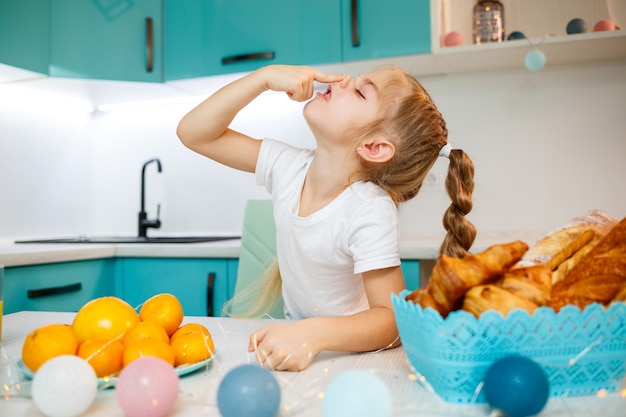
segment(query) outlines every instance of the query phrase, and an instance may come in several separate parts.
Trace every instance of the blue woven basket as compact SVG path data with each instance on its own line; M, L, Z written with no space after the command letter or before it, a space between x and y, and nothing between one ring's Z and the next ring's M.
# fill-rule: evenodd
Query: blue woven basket
M430 308L424 309L410 301L405 301L406 291L399 295L391 295L400 336L411 366L425 384L431 387L445 401L457 403L485 403L485 398L480 389L486 371L494 361L510 354L523 355L536 361L548 375L550 386L550 396L572 396L592 394L600 390L614 391L621 389L626 370L626 303L614 303L606 309L598 304L589 305L582 313L577 307L567 306L557 314L551 308L541 307L531 316L519 309L509 313L506 318L494 311L483 313L479 319L464 311L453 312L444 320L438 312Z

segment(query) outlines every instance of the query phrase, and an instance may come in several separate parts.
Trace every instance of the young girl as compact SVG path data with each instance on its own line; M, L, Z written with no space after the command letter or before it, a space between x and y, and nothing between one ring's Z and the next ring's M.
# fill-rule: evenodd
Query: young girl
M390 293L398 293L405 288L399 256L397 203L409 200L417 194L429 170L441 154L451 160L445 186L453 202L445 213L443 223L448 232L440 251L452 256L464 256L474 241L475 229L464 217L472 208L473 165L463 151L449 148L445 123L428 94L416 80L397 68L382 69L353 79L348 76L324 74L311 68L273 65L258 70L224 87L188 113L180 122L176 132L185 146L222 164L255 174L259 184L265 186L272 196L276 229L277 259L281 277L285 316L292 320L265 326L251 335L249 349L265 367L276 370L303 370L323 350L354 352L374 351L399 344ZM284 91L292 100L303 101L313 98L315 81L328 84L325 93L319 93L304 106L304 116L316 140L316 150L299 149L275 140L258 140L228 128L238 112L265 90Z

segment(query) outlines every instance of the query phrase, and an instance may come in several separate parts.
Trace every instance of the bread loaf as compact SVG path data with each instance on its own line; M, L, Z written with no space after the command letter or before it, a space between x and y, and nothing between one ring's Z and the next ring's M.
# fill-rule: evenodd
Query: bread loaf
M538 241L523 257L515 267L538 265L547 265L550 269L555 271L552 275L553 285L565 276L584 254L588 252L617 224L617 220L606 212L599 210L593 210L581 216L574 218L566 225L553 231ZM584 252L579 255L580 250Z
M554 284L549 305L557 311L567 304L573 304L582 309L591 303L608 304L617 294L626 281L626 218L624 218L603 237L572 269L562 280Z

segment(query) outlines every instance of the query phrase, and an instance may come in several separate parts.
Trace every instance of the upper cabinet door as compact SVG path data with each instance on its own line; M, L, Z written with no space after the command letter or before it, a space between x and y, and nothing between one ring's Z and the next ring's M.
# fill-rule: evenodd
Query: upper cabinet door
M289 64L315 64L341 61L341 38L340 3L335 0L275 0L270 3L256 0L214 0L213 4L214 10L210 25L213 36L211 50L206 52L211 58L211 73L218 74L253 70L265 65L274 63Z
M380 1L356 0L342 0L343 40L343 55L344 61L353 61L416 54L429 53L431 48L430 0L388 0L384 2Z
M65 0L51 2L50 17L50 62L49 75L54 76L133 81L163 81L162 40L163 36L162 1L158 0L109 1L105 0Z
M33 71L47 74L49 61L49 14L50 0L0 0L0 63L6 64Z

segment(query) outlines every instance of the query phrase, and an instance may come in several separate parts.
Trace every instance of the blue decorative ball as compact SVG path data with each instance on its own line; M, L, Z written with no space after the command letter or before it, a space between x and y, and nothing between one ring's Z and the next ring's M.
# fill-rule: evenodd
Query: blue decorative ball
M567 34L574 34L585 33L587 30L587 25L585 21L583 19L579 18L574 18L568 22L566 29Z
M323 399L323 417L391 417L393 412L393 402L391 394L385 383L378 377L368 372L361 370L355 370L342 373L333 379L327 387Z
M515 32L512 32L508 35L507 40L513 40L526 39L526 37L522 32L518 31L513 31Z
M509 417L525 417L537 415L544 407L549 397L549 383L546 374L538 364L530 359L522 356L513 355L496 360L489 368L485 376L483 388L486 400L492 407L501 411Z
M237 367L228 372L219 385L217 395L218 409L223 417L275 417L278 412L281 397L280 388L275 378L269 371L257 364L246 364Z
M544 53L540 50L534 49L526 54L524 61L526 68L531 71L538 71L544 68L547 59Z

